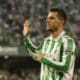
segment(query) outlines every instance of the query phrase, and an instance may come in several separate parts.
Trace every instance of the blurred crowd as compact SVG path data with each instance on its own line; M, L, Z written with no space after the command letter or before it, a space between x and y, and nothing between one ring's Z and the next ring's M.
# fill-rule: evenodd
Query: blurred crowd
M25 19L26 19L30 20L30 23L31 33L30 33L32 41L37 45L43 38L47 36L48 33L46 31L46 24L45 22L48 11L49 8L52 7L58 7L62 9L66 12L68 16L68 20L65 26L65 29L68 33L70 35L74 38L77 45L79 49L78 53L79 60L77 61L77 65L79 65L79 67L75 73L74 78L74 80L79 80L80 78L78 79L79 76L77 75L80 75L80 67L79 63L80 57L80 48L79 48L80 46L80 0L0 0L0 46L19 46L23 45L22 39L23 37L22 33L23 29L23 24ZM38 77L39 75L40 74L36 75L35 71L29 70L30 76L28 73L27 78L23 79L20 77L22 76L20 76L15 73L11 73L3 71L5 70L0 70L0 80L39 80L40 79L33 78L33 75ZM3 75L7 74L9 74L7 75L11 78L9 79L4 79L3 76ZM14 77L20 78L18 79L14 79ZM37 44L36 42L37 40Z
M65 28L68 31L73 34L75 39L79 41L78 43L80 46L80 40L79 42L80 38L79 40L80 34L79 36L80 32L80 7L79 5L80 1L78 0L39 0L41 1L37 0L22 0L24 1L20 0L0 0L0 44L3 46L7 45L10 46L14 46L21 45L22 43L22 36L23 24L25 19L29 19L30 20L31 34L32 39L34 43L39 40L44 38L47 34L45 29L46 25L46 23L45 22L48 11L49 8L52 7L57 7L62 8L66 12L68 16L68 20L66 25Z
M36 69L28 69L30 70L25 69L20 72L17 71L16 73L15 71L11 73L12 72L10 72L6 69L5 71L4 69L2 70L1 68L0 73L0 80L40 80L40 71L37 70L39 69L34 68ZM80 69L77 73L76 71L75 73L72 80L80 80L80 75L79 77L80 73Z
M39 80L40 76L40 62L39 64L36 60L35 62L31 57L21 57L23 56L19 57L15 56L17 57L11 56L13 57L9 56L8 58L1 57L0 55L0 80Z
M33 69L29 70L31 69L27 70L26 69L18 72L19 71L15 72L15 71L11 73L11 72L6 69L5 71L4 69L2 70L1 68L0 73L0 80L39 80L39 75L40 75L37 69Z

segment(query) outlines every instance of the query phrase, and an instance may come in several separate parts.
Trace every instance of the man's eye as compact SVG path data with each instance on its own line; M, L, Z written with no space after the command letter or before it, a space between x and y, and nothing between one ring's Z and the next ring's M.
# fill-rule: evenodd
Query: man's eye
M50 19L54 19L54 17L50 17Z

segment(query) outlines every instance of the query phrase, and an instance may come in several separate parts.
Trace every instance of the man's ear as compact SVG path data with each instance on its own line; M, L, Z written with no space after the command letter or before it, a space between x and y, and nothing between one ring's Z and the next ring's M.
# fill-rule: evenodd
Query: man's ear
M60 21L61 26L62 25L64 25L64 20L62 18Z

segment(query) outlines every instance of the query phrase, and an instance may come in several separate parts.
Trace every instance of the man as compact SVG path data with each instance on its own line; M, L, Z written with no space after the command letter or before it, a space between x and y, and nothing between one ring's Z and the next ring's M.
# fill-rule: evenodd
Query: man
M29 35L30 30L29 27L29 22L26 20L24 24L24 28L23 32L24 38L24 43L26 48L29 52L30 54L33 58L41 63L41 73L40 80L72 80L73 73L74 69L75 55L75 47L76 49L74 41L71 37L66 34L63 28L64 28L64 24L66 23L66 19L67 19L65 12L63 10L56 8L51 8L49 11L49 13L46 20L47 26L46 30L50 32L50 36L44 39L44 40L39 47L35 47L30 40Z

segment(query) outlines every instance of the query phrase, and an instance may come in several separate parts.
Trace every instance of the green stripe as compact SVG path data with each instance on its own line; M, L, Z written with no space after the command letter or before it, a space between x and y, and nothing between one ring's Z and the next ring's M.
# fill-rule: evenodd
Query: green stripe
M70 50L71 51L73 46L73 42L72 39L68 39L68 50Z
M29 42L28 37L25 37L25 35L23 40L26 48L28 48L33 52L35 53L35 49Z
M64 49L62 39L61 39L59 43L61 47L60 48L60 62L62 62L62 58ZM59 72L59 80L62 80L63 78L63 73Z
M78 56L79 54L79 49L80 48L76 47L75 52L75 56Z
M56 80L56 75L55 77L56 71L54 70L52 74L52 79L55 80Z
M61 39L59 43L60 47L60 61L61 63L62 59L64 49L62 40Z
M62 80L63 78L63 73L59 73L60 77L59 76L59 80Z

